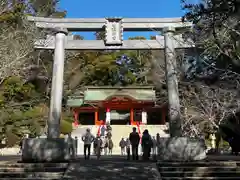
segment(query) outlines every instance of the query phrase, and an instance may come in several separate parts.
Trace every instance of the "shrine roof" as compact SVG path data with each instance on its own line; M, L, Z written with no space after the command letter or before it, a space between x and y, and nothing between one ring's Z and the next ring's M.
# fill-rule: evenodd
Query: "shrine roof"
M134 89L138 90L147 89L152 89L152 90L156 87L152 86L85 86L84 90L85 88L85 90L90 89L97 89L101 90L108 89L127 89L125 90L130 89Z
M107 101L113 97L122 96L130 98L134 100L141 101L156 101L156 97L155 93L154 86L128 86L124 87L120 86L113 86L115 87L109 86L99 86L101 87L93 86L86 86L83 91L76 93L72 96L69 96L67 105L71 107L79 105L80 106L85 103L90 102ZM79 95L82 94L82 96Z
M84 92L84 101L103 101L107 100L112 97L117 96L126 96L136 100L147 101L155 101L156 97L155 95L155 91L153 86L129 86L125 87L99 87L101 88L95 87L86 87L86 89Z

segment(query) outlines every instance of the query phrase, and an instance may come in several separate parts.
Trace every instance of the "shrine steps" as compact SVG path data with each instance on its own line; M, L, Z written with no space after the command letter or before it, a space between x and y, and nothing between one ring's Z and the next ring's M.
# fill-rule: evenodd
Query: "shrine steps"
M135 127L136 127L138 132L141 134L147 128L150 134L150 135L155 136L158 132L162 138L163 137L169 136L167 132L168 128L167 127L169 126L165 125L141 125L138 127L134 125L111 125L112 129L112 139L114 144L113 153L111 154L116 155L120 155L121 153L120 146L119 148L119 143L122 138L128 138L130 133L132 132L132 128ZM73 130L72 134L72 138L73 137L77 136L79 138L78 147L78 155L83 155L83 143L81 140L82 135L85 133L87 128L89 128L94 136L98 133L99 127L100 126L94 125L81 125L79 126ZM91 148L91 152L93 152L93 145ZM140 151L140 146L139 149Z
M223 180L240 179L240 161L210 161L188 162L163 162L159 161L157 164L158 169L161 176L162 180Z
M14 179L22 180L26 179L27 180L56 180L61 179L64 175L65 171L67 170L68 164L69 163L9 163L7 164L0 164L0 180L6 179L7 180L11 180L9 179L16 180Z
M132 131L132 128L135 127L137 128L137 130L141 135L145 129L148 129L150 135L155 136L156 136L157 133L159 133L161 137L165 137L168 136L168 135L166 131L167 128L166 125L140 125L139 127L130 125L112 125L112 138L114 143L113 154L116 155L120 155L121 153L121 151L119 145L120 140L123 138L125 139L129 137L129 135ZM139 145L139 153L141 149L141 148Z

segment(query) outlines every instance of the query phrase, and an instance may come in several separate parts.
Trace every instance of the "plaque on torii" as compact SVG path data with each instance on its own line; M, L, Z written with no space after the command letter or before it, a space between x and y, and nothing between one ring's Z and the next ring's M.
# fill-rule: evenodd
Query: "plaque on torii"
M121 46L123 43L123 31L122 18L106 18L105 27L105 45L110 46Z

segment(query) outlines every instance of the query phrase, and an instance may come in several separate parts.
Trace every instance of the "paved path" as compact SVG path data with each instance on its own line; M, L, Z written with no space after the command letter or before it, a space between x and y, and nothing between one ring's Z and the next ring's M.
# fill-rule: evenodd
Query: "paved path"
M114 156L116 157L103 157L102 156L100 160L97 160L94 156L93 158L89 160L85 160L82 158L80 158L74 162L70 163L70 164L67 171L66 172L64 177L68 178L75 180L81 179L82 180L160 180L159 175L156 168L156 163L154 162L131 161L129 161L122 157Z
M13 155L9 156L0 156L0 164L2 164L15 163L21 159L21 156L17 155Z

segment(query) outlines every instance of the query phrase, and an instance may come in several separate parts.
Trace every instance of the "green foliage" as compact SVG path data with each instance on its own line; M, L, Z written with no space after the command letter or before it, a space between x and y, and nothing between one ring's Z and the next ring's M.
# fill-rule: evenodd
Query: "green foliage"
M6 79L2 85L1 91L2 93L3 101L9 102L10 101L20 101L18 102L25 100L23 101L30 100L34 95L38 94L37 93L34 88L33 84L26 84L18 77L10 77Z
M221 141L219 143L219 148L222 149L228 149L230 147L228 142L221 139ZM205 144L206 142L207 147L211 147L211 139L205 139Z
M149 70L150 65L151 51L147 50L143 51L135 50L136 51L124 50L119 51L115 51L93 52L89 52L79 53L79 56L75 57L83 59L83 66L78 70L84 72L83 85L96 85L100 86L109 85L119 85L120 81L116 77L121 68L116 62L123 54L132 59L131 67L135 69L138 72L133 72L129 69L125 68L124 76L124 80L125 84L123 85L140 84L146 84L147 82L146 78L146 74ZM98 40L104 39L104 32L97 32L95 35ZM142 40L146 38L139 36L141 37L133 37L128 39Z
M14 62L19 61L13 56L5 56L12 53L11 48L7 46L5 48L1 46L1 52L6 52L6 54L2 54L6 60L1 64L7 67L11 66L14 72L8 69L9 73L2 73L0 79L0 140L6 139L7 146L12 146L17 143L22 138L24 134L30 134L30 136L35 136L40 134L46 123L46 119L48 115L48 101L45 91L47 84L40 90L29 75L36 74L37 76L39 71L43 75L46 69L52 69L50 58L52 58L52 53L47 51L40 52L39 56L43 65L38 65L39 68L33 72L33 70L18 70L23 67L15 67ZM36 30L27 23L26 22L25 17L29 15L49 17L47 16L61 18L66 16L66 11L60 11L58 7L59 0L41 0L19 1L13 1L3 0L0 4L0 35L1 33L4 40L7 35L11 37L17 34L17 38L25 40L28 33L24 34L26 28L29 32L32 27L34 29L30 32ZM28 51L28 46L22 50L20 43L13 54L16 54L16 58L24 55L24 67L28 66L25 62L32 63L32 59L36 62L37 53L32 53L32 45L28 45L31 50ZM63 127L64 131L69 130L68 125L66 130ZM21 71L25 71L22 77ZM10 29L11 33L7 33ZM30 78L32 82L28 82ZM26 55L22 54L26 52ZM15 71L16 68L17 74Z
M18 145L21 140L20 137L10 131L11 132L7 132L6 135L6 146L8 147L12 147L16 145L17 143Z
M60 133L63 134L67 134L71 133L73 129L72 128L72 122L68 122L70 121L63 119L65 120L61 120L60 127Z
M66 16L66 11L58 11L58 8L59 0L30 0L29 3L29 5L32 11L30 12L34 15L37 16L48 17L50 16L55 17L62 18Z
M8 9L4 11L0 14L0 23L7 23L13 25L13 24L16 25L20 23L21 19L24 15L24 11L26 8L26 4L25 4L22 2L18 2L14 3L11 5L7 2L3 4L2 4L0 8L3 9Z
M240 44L239 40L240 34L240 28L239 17L240 2L235 0L203 0L198 3L194 4L189 4L187 0L182 0L184 8L187 12L183 19L188 21L192 21L195 26L193 30L193 39L196 41L197 47L203 49L203 56L209 59L211 58L217 61L216 68L224 69L225 71L226 68L232 71L239 73L240 61Z
M33 106L31 100L40 95L36 92L33 85L31 84L24 83L20 78L16 77L11 77L3 81L5 82L1 85L0 92L0 102L1 106L0 111L0 139L6 138L8 142L8 133L15 134L13 135L19 138L14 138L17 142L20 137L21 138L25 134L35 135L40 133L41 129L45 124L45 112L41 106ZM9 140L11 145L13 140Z

